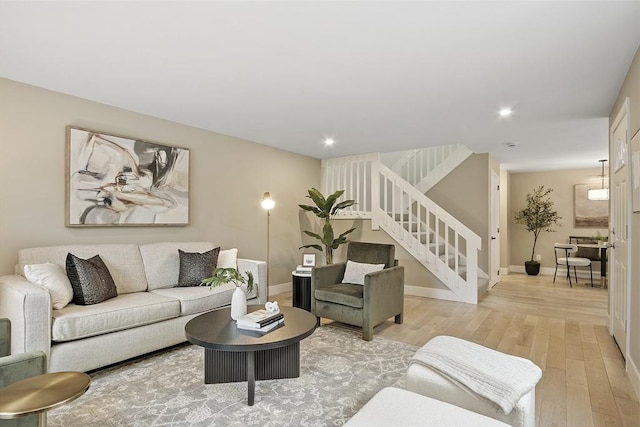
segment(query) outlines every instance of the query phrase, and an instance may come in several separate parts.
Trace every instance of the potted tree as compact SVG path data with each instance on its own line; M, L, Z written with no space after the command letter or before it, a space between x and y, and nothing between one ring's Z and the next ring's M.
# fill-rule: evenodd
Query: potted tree
M534 236L530 261L525 261L525 269L528 275L538 275L540 268L540 263L534 259L537 240L541 232L545 231L550 232L554 232L552 226L558 224L562 217L553 208L554 202L547 196L554 190L541 186L526 195L526 207L516 212L514 218L516 223L525 225L527 231L532 232Z
M308 197L314 202L315 206L307 205L298 205L302 210L312 212L322 220L322 235L309 231L305 230L304 233L320 241L323 246L316 244L303 245L299 248L313 248L325 253L326 264L332 264L333 260L333 251L338 248L341 244L348 242L346 236L355 230L355 228L350 229L336 237L334 235L332 220L336 213L355 204L354 200L337 201L343 194L345 190L339 190L325 198L319 190L313 188L308 191Z

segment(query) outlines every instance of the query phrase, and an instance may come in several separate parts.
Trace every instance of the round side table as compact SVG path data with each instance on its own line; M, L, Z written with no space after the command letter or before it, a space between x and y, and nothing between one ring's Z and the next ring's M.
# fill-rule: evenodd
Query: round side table
M0 419L12 419L35 414L39 414L74 400L84 394L90 384L90 378L87 374L80 372L54 372L35 376L14 383L0 390Z
M311 310L311 276L303 274L297 273L293 270L292 275L292 306L303 309L310 312Z

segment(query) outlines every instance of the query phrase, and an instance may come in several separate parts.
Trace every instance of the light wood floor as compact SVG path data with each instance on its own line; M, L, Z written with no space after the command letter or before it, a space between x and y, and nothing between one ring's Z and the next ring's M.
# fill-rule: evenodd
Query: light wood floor
M476 305L409 296L405 297L404 323L398 326L391 320L375 328L375 335L420 346L436 335L449 335L469 340L506 353L528 358L543 370L543 376L536 388L536 417L539 427L556 426L580 427L595 426L640 426L640 405L626 374L622 355L606 327L607 290L597 287L592 288L581 281L580 285L569 288L567 281L559 278L554 285L550 276L530 276L515 274L505 277ZM283 305L291 305L291 293L273 296ZM332 322L323 318L323 324Z

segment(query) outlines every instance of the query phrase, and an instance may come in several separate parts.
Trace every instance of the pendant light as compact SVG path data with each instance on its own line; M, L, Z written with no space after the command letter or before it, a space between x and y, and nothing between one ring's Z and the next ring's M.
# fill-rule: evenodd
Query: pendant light
M604 165L607 160L603 159L598 161L602 163L602 172L601 176L602 182L602 189L592 189L588 190L588 196L587 194L589 200L598 200L602 201L605 200L609 200L609 189L604 187L604 178L605 180L604 171Z

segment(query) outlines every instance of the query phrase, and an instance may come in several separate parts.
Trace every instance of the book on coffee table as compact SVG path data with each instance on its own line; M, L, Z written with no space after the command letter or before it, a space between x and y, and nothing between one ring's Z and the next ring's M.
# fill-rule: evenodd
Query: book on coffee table
M247 327L260 328L277 321L283 319L283 314L279 312L274 313L266 310L267 309L261 309L256 311L249 313L236 319L236 323L238 327L242 326Z
M285 319L281 318L277 320L262 327L257 328L255 327L248 326L242 325L237 325L237 328L246 331L250 331L262 333L265 333L277 328L283 324L284 320Z

